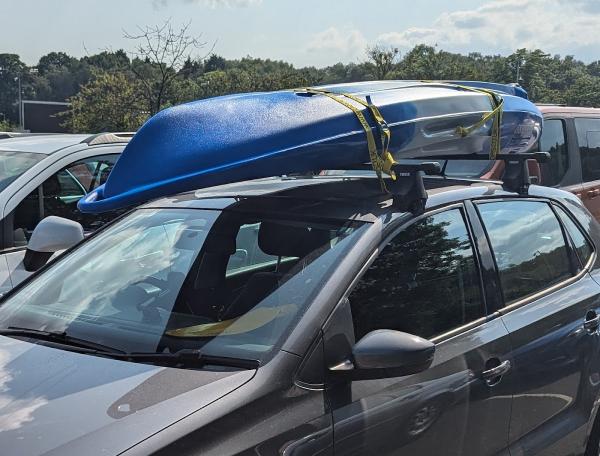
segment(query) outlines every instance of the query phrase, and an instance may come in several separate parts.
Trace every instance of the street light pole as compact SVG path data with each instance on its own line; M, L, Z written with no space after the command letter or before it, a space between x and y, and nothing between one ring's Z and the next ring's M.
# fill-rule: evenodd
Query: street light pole
M20 72L17 76L18 81L19 101L19 121L20 131L24 131L24 116L22 98L21 76Z

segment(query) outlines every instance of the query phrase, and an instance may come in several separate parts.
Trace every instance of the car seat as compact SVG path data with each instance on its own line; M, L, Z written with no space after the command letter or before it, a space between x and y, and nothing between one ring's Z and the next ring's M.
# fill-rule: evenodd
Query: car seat
M258 245L264 253L278 257L278 265L282 257L297 257L302 267L311 253L326 245L328 246L330 241L330 234L328 230L317 229L306 226L279 222L263 221L260 226L258 236ZM258 272L252 275L236 298L219 314L219 319L224 320L239 317L253 308L280 286L285 276L292 277L296 268L284 275L277 266L276 272Z

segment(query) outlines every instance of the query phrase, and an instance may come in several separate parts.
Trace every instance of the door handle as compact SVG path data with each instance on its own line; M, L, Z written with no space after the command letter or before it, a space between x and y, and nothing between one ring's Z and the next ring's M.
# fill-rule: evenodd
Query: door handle
M500 382L502 376L509 372L512 366L509 360L506 360L495 366L489 369L483 371L481 375L488 385L489 386L493 386Z
M600 317L595 311L591 310L587 312L584 322L584 328L589 331L592 332L596 330L600 327Z
M587 191L587 193L586 193L589 198L594 198L600 196L600 191L599 189L595 189L593 190Z

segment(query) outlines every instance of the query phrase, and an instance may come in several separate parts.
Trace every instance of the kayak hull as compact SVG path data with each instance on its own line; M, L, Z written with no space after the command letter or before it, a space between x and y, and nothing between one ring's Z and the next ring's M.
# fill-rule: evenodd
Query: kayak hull
M80 201L79 206L83 212L102 212L141 203L147 200L194 189L257 178L326 169L342 169L369 161L365 132L353 111L326 96L290 91L224 96L181 105L162 111L147 121L128 144L105 184ZM414 82L396 83L398 88L389 88L389 82L379 90L372 89L375 83L338 86L337 91L347 93L353 88L355 96L368 99L379 108L391 131L389 149L396 159L456 153L489 153L491 121L465 138L456 133L456 127L473 125L492 109L489 95L445 85ZM522 151L537 139L542 122L541 114L533 104L519 96L504 95L504 111L501 129L501 149L505 153ZM364 107L357 105L363 111L375 135L379 139L377 127ZM336 92L335 85L326 88Z

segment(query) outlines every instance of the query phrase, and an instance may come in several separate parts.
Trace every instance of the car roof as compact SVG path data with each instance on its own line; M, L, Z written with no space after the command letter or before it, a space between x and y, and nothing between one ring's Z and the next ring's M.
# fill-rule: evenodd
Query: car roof
M129 142L135 133L133 132L107 132L90 135L91 134L38 134L18 136L5 139L0 139L0 150L8 151L38 153L48 155L52 154L67 147L82 144L81 148L98 145L119 144L124 144Z
M0 150L37 153L49 155L59 150L85 141L91 135L83 134L51 134L47 135L23 136L4 139L0 140Z
M582 107L572 107L560 105L551 105L537 104L538 107L543 114L567 114L582 115L584 116L589 115L596 116L600 116L600 108Z
M141 208L181 208L248 211L248 212L275 213L279 216L307 216L340 220L355 220L371 222L393 213L401 216L403 212L391 210L392 199L390 194L382 192L379 180L375 177L323 176L290 178L286 177L278 177L254 180L218 186L180 194L155 200L145 204ZM458 179L435 176L426 176L424 180L428 195L427 207L432 208L474 198L489 196L519 196L503 189L501 182L488 180ZM385 218L386 223L396 218Z

